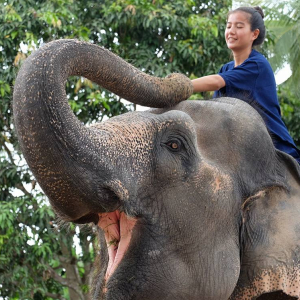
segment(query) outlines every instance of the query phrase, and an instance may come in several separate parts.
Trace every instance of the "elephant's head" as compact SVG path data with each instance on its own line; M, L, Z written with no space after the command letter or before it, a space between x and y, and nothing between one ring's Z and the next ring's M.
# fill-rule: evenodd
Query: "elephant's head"
M13 104L16 129L22 150L31 169L59 215L66 220L81 223L93 222L98 225L101 244L101 261L93 285L93 299L147 300L160 299L210 300L239 299L274 299L280 295L300 297L299 270L300 223L299 216L300 206L299 167L291 157L275 149L262 119L251 106L237 99L222 98L211 101L179 101L188 97L192 91L191 82L183 76L176 74L164 79L147 76L104 49L94 45L70 40L62 40L47 44L28 58L19 73L15 87ZM67 76L75 74L85 76L133 102L153 107L165 106L145 112L129 113L86 128L74 117L67 103L64 86Z

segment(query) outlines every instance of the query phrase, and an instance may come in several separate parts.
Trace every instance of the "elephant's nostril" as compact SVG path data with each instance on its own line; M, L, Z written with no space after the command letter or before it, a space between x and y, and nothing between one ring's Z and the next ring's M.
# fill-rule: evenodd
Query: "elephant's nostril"
M95 225L98 224L99 220L99 215L96 213L90 213L74 221L73 222L77 224L84 224L93 222Z

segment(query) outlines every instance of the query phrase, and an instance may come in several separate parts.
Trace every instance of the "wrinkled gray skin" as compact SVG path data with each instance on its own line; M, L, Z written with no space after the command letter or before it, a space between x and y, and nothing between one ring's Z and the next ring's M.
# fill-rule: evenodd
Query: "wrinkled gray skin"
M180 101L189 97L192 92L191 81L178 73L165 79L154 78L142 73L108 51L97 46L72 40L61 40L47 44L28 58L19 73L15 85L13 106L16 130L23 153L32 171L57 212L64 220L81 223L98 222L98 213L120 210L137 219L129 247L123 259L107 283L105 295L103 278L107 265L107 251L102 232L99 228L102 250L99 271L93 280L93 299L119 300L167 300L182 299L186 300L263 299L295 299L299 297L300 195L299 167L291 157L274 149L271 139L261 118L254 109L242 101L231 98L222 98L211 101ZM158 108L143 112L127 113L91 127L84 127L71 112L66 99L64 84L69 75L81 75L135 103ZM177 149L171 147L175 142Z

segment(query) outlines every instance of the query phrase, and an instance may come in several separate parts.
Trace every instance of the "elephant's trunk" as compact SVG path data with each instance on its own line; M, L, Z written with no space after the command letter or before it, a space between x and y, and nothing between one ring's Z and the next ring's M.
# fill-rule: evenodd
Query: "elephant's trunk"
M17 77L13 97L13 105L15 125L21 148L30 168L53 205L70 220L77 220L85 216L93 209L98 211L111 210L118 208L118 200L114 193L105 187L104 181L109 180L112 175L111 168L111 162L105 158L105 144L109 144L111 136L110 130L103 128L97 136L92 129L84 127L73 114L68 104L65 91L65 82L70 75L81 75L97 83L122 97L139 104L150 106L166 106L188 97L191 92L191 83L181 75L176 75L172 78L162 79L151 77L139 71L104 48L90 44L73 40L60 40L48 44L30 56L24 63ZM186 88L179 88L177 80L186 80Z

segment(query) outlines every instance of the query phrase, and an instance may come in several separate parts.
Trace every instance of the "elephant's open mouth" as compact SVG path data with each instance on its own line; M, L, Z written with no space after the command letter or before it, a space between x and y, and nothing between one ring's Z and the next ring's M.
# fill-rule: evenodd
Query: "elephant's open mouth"
M108 249L109 261L108 266L105 277L106 282L116 269L119 264L123 258L129 246L132 234L132 230L136 223L137 219L131 218L127 216L124 212L116 211L115 212L105 213L99 214L99 219L98 226L103 230L105 234L105 238L107 245Z

